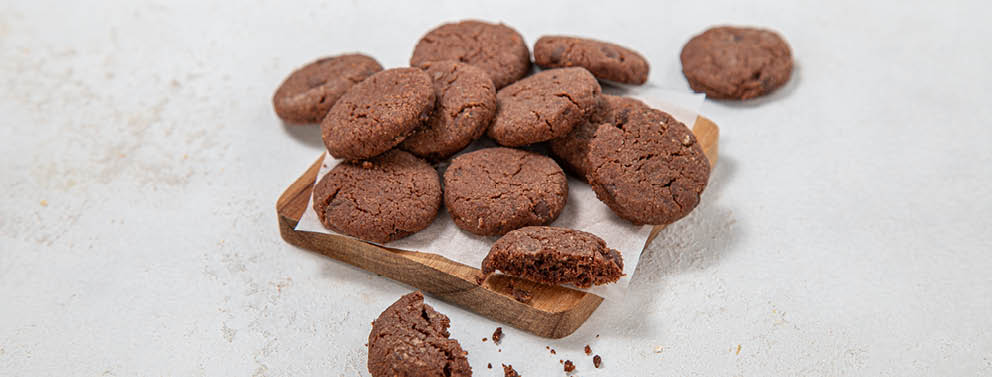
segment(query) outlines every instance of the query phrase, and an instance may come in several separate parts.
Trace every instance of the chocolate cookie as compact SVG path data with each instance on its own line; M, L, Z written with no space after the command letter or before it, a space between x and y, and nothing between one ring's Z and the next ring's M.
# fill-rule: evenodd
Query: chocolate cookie
M766 94L785 84L789 80L793 66L793 62L790 47L776 32L753 28L723 26L710 29L692 38L682 49L681 58L684 74L693 90L705 93L712 98L725 99L748 99Z
M495 87L487 74L475 66L455 61L428 62L422 66L432 79L437 99L437 105L427 124L418 129L401 143L400 147L416 155L436 161L445 159L464 148L470 143L484 134L495 115L497 107Z
M556 219L565 205L568 194L567 180L562 170L552 159L535 153L509 148L487 148L461 155L455 158L444 174L444 200L448 211L457 226L462 229L480 235L500 235L523 226L548 224Z
M638 53L628 48L614 44L590 39L564 36L543 36L535 43L534 50L535 63L543 68L580 67L587 68L596 78L622 83L639 85L646 82L650 68L648 62Z
M590 114L567 134L548 143L550 152L564 168L582 181L588 181L586 177L590 169L587 157L590 143L599 125L604 123L613 124L613 115L610 103L621 98L610 95L601 95L592 109Z
M605 124L599 126L591 143L588 158L592 168L588 177L591 185L598 198L605 203L619 216L636 224L669 224L685 216L698 204L700 196L707 183L710 170L709 163L691 131L683 124L662 111L635 106L629 109L614 110L615 121L613 125Z
M431 61L450 60L465 62L480 68L487 72L497 89L501 88L525 76L530 69L530 52L521 35L515 30L503 24L494 24L478 21L471 20L455 23L444 24L428 32L417 44L410 60L410 65L415 67Z
M472 372L464 351L457 340L451 339L448 330L450 323L449 317L435 311L432 307L424 303L422 292L413 292L402 297L380 314L373 324L368 340L368 370L373 377L419 376L442 377L470 377Z
M576 67L546 70L526 78L502 89L497 94L499 110L493 123L488 130L488 135L500 144L507 146L520 146L545 141L563 136L569 132L584 119L594 106L601 92L601 87L594 77L585 69Z
M617 281L623 274L623 263L621 253L617 250L608 248L604 240L590 233L564 228L540 226L532 226L511 231L495 242L482 264L482 272L487 276L498 270L505 274L551 285L570 284L585 288Z
M425 228L433 221L440 207L442 192L437 172L427 163L404 151L393 150L373 159L359 163L339 163L318 182L313 191L313 206L322 224L329 229L368 241L386 243L409 235Z
M279 87L273 97L273 105L278 116L285 121L293 123L315 123L320 121L343 94L349 90L353 85L382 70L381 65L373 58L360 54L346 54L320 59L294 71Z
M357 84L338 100L321 123L323 140L331 155L340 159L358 160L373 157L391 149L404 140L412 131L426 122L434 108L435 102L435 92L431 78L423 70L415 68L394 68L377 73Z

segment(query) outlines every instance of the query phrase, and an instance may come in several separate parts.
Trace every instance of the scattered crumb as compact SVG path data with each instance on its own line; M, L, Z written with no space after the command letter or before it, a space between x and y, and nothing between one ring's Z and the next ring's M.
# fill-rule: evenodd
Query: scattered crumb
M47 200L41 200L40 203L41 206L46 207L48 206L48 204Z
M740 345L742 344L738 344L736 350L735 354L738 355L740 354L742 346Z
M520 375L513 369L512 365L501 364L504 370L504 377L520 377Z
M502 327L497 327L492 335L492 339L494 343L499 343L502 339L503 336Z
M550 349L550 353L554 355L555 353L556 355L556 351L554 349Z
M599 338L600 336L601 335L597 334L596 333L595 338Z
M514 286L511 283L510 287L513 295L516 300L522 303L528 303L532 300L533 296L531 292Z
M586 355L591 355L592 352L590 347L587 343L584 348L584 353L585 351Z
M656 346L654 350L655 353L659 353L663 352L663 347L661 346Z
M600 368L602 362L602 358L598 355L595 355L593 358L593 363L595 368Z
M562 364L564 363L564 360L563 359L559 359L559 363Z
M490 363L488 363L487 366L488 369L492 369L492 364Z
M485 342L489 339L485 337L483 339L482 337L482 342Z
M368 347L368 343L366 343L362 344L366 347Z
M550 347L548 346L546 346L546 350L550 350Z
M575 370L575 365L570 360L566 360L564 363L564 367L563 368L565 372L571 372Z
M502 350L501 349L497 349L499 350L497 351L501 353Z

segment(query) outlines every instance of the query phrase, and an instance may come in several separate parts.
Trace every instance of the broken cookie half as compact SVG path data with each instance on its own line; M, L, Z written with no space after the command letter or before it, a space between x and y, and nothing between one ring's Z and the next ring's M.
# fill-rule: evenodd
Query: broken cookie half
M377 377L412 376L470 377L472 373L465 354L457 340L449 339L450 334L447 330L450 324L450 319L423 302L422 292L413 292L402 297L388 308L373 322L368 344L368 368L371 375Z
M615 282L623 275L623 263L621 253L617 250L608 248L604 240L590 233L565 228L542 226L530 226L509 232L494 243L489 253L482 263L482 271L485 276L491 275L498 270L504 274L551 285L570 284L583 288Z

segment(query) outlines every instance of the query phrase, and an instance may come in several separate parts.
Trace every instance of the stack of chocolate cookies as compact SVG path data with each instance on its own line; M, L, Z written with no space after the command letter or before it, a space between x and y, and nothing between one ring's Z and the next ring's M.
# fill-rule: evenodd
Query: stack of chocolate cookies
M320 123L324 143L332 157L343 160L315 185L312 205L324 227L368 242L387 243L427 228L444 206L459 229L481 236L499 236L481 267L486 277L496 271L548 284L570 284L582 287L616 282L623 274L623 256L594 234L551 226L567 204L569 186L565 171L591 186L599 200L621 218L634 224L668 224L683 218L696 207L709 178L710 165L692 131L677 119L636 99L602 94L600 80L637 86L646 83L650 68L645 58L630 48L597 40L567 36L543 36L534 45L533 61L543 70L528 76L532 69L531 54L522 36L510 26L476 21L443 24L424 35L414 48L409 67L385 69L370 56L349 54L320 59L293 72L277 90L272 102L279 117L290 123ZM791 50L776 33L752 28L717 27L693 38L681 52L683 71L693 89L722 99L748 99L768 93L788 82L792 67ZM377 319L370 340L369 370L375 375L472 375L459 344L447 337L448 318L433 311L418 293L403 297ZM501 146L457 154L484 135ZM442 178L437 171L438 164L448 164Z

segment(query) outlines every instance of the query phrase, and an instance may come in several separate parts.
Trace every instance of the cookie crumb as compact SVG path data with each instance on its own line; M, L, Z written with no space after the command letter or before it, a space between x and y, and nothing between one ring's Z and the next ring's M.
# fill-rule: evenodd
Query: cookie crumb
M492 365L491 363L487 363L487 367L488 369L492 369Z
M48 206L48 204L47 200L41 200L40 203L41 206L46 207Z
M520 377L520 375L513 369L512 365L501 364L504 370L504 377Z
M587 343L584 348L584 353L585 351L586 355L591 355L592 352L590 347Z
M593 358L593 363L595 368L599 368L601 367L602 359L600 356L601 355L595 355Z
M735 354L738 355L740 354L742 346L740 345L742 344L738 344L736 348L736 350Z
M515 287L511 287L513 296L517 301L525 304L530 302L533 298L532 293L526 290Z
M494 343L499 343L502 339L503 335L502 331L502 327L497 327L494 332L492 336L492 339Z
M550 349L550 353L554 355L555 353L556 355L556 353L555 349Z
M564 367L563 368L565 372L571 372L575 370L575 365L570 360L566 360L564 363Z

